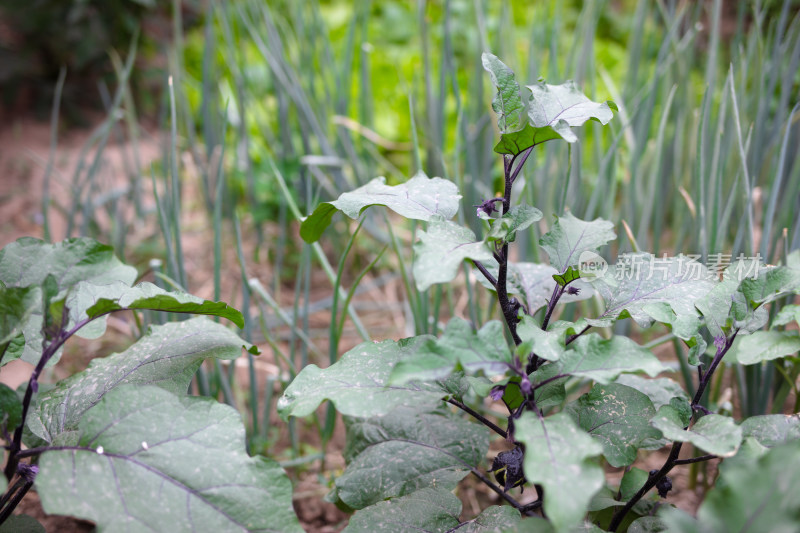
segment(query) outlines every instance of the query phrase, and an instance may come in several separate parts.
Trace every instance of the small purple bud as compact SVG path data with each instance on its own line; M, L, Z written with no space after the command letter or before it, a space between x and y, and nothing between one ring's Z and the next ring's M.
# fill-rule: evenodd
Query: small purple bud
M476 215L480 218L488 217L490 218L492 214L499 211L495 207L495 203L503 200L500 198L485 199L482 203L472 206L477 208Z
M39 467L36 465L32 465L25 463L19 463L17 467L17 474L24 479L29 482L34 482L37 475L39 471Z
M495 401L499 401L503 396L505 390L505 386L496 386L491 389L490 395L491 399Z
M31 381L30 385L34 394L37 393L38 393L38 387L39 385L37 380L35 379Z
M525 395L531 394L530 393L532 389L532 386L528 376L527 375L523 375L521 379L520 386L520 388Z
M580 292L580 288L572 286L568 286L570 287L567 287L567 294L572 295L578 295Z
M727 343L727 340L725 336L718 336L714 338L714 344L717 349L717 353L721 353L722 351L725 347Z

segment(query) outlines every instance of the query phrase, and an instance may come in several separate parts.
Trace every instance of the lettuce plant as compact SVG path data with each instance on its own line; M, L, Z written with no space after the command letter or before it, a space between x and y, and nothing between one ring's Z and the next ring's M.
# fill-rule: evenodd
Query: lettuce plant
M797 416L771 415L738 420L712 411L704 398L725 356L744 364L757 364L797 352L797 332L780 329L762 330L769 318L768 304L800 290L800 253L791 254L787 266L768 266L742 256L720 274L684 256L658 258L646 253L625 254L610 267L597 252L616 239L613 223L600 219L584 221L567 212L558 216L538 243L549 257L549 265L509 261L517 233L542 220L539 209L515 201L514 186L526 161L539 144L549 141L578 142L575 129L592 120L606 125L613 117L614 103L590 101L574 84L520 86L511 70L494 55L483 54L483 64L497 90L492 103L501 137L495 148L503 162L503 193L476 206L476 215L486 222L483 237L452 221L461 200L455 184L419 173L404 184L389 187L381 177L332 201L320 204L300 227L304 240L317 241L338 210L355 220L370 206L382 206L424 224L414 245L413 277L419 291L454 280L462 267L495 294L501 320L478 325L453 316L438 338L428 335L360 344L325 370L310 364L293 380L278 404L283 418L307 416L328 399L344 417L347 433L346 470L336 479L327 500L355 513L345 531L556 531L731 531L747 523L752 530L789 530L800 516L800 500L796 499L800 422ZM670 370L649 349L611 329L616 322L629 319L644 328L662 322L687 346L689 364L697 367L698 383L691 392L663 374ZM718 483L699 510L699 521L668 506L672 469L681 465L723 457ZM489 507L472 520L461 522L461 503L451 492L470 474L497 494L505 505ZM602 309L593 316L558 321L558 305L589 298L602 302ZM649 472L633 466L641 451L668 449L664 465ZM505 441L504 451L487 460L491 437ZM506 412L499 420L487 414L487 405L502 403ZM621 482L610 482L604 472L621 468ZM691 443L700 454L683 457L684 443ZM791 310L772 326L798 320ZM768 346L747 343L747 337L764 339ZM731 514L724 502L737 507Z
M245 448L245 430L238 411L213 399L186 395L190 382L205 358L234 359L245 349L256 355L259 350L208 316L224 318L242 328L243 314L224 303L206 301L185 293L167 292L148 282L133 285L137 270L120 262L109 247L84 237L50 245L37 239L23 238L0 250L0 363L20 359L35 366L28 381L16 391L0 384L0 422L6 449L5 475L0 478L0 523L3 530L45 531L10 514L34 484L46 513L71 515L96 522L98 531L302 531L291 505L291 483L278 463L262 456L250 457ZM144 310L199 315L191 319L150 326L127 350L94 360L85 370L47 387L38 382L44 370L59 361L65 343L74 335L95 339L104 333L109 313Z

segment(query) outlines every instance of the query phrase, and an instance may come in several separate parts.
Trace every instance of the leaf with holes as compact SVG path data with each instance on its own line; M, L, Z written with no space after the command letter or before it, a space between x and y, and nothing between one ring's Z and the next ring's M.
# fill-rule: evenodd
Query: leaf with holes
M98 531L182 531L189 530L302 532L291 504L292 489L289 479L277 463L262 456L249 457L245 449L245 431L239 413L234 409L208 398L177 396L160 388L149 386L125 386L111 391L81 419L77 445L43 452L36 484L45 511L50 514L64 514L95 521Z
M492 253L483 241L477 241L474 233L469 229L439 217L431 219L427 231L418 232L419 240L414 246L415 257L413 264L413 273L418 290L424 291L434 284L452 281L456 277L459 267L464 260L469 259L480 261L489 261L493 259Z
M257 354L257 348L245 342L227 328L204 317L197 317L189 320L151 327L147 334L125 351L102 358L94 359L87 369L59 382L55 388L40 394L36 408L28 417L27 426L35 435L50 443L66 432L75 432L84 413L117 387L130 384L143 385L155 385L176 394L184 394L202 362L207 358L232 359L241 355L243 347Z
M656 414L656 410L648 397L635 389L622 385L612 383L605 385L595 385L589 393L585 394L567 408L570 415L575 419L579 426L595 438L603 447L604 455L610 464L615 467L628 466L636 460L638 450L646 439L658 439L661 433L650 425L650 419Z
M547 496L544 502L544 511L558 533L569 531L583 519L592 496L602 488L605 479L602 469L589 459L602 453L603 447L588 435L564 412L543 419L527 411L517 422L516 439L525 445L524 471L529 483L541 483Z
M374 205L385 206L406 218L427 221L436 215L448 220L458 212L460 197L457 187L454 183L438 177L430 178L420 171L406 182L395 186L387 186L384 177L375 178L367 184L352 191L341 194L338 199L332 202L323 202L301 223L300 232L302 238L309 243L317 241L323 232L330 224L334 213L341 211L352 219L356 219L367 208Z
M488 429L452 414L444 408L429 409L410 407L399 407L383 416L348 421L345 456L348 465L344 473L335 479L336 497L352 509L362 509L386 499L406 495L426 487L452 489L483 460L488 449Z
M428 381L446 378L455 370L463 370L467 375L482 372L488 377L506 373L513 361L512 356L504 336L503 325L498 321L490 321L476 333L469 322L459 317L454 317L449 322L442 336L435 340L431 339L421 345L415 354L398 362L392 371L389 381L389 385L403 385L411 381Z

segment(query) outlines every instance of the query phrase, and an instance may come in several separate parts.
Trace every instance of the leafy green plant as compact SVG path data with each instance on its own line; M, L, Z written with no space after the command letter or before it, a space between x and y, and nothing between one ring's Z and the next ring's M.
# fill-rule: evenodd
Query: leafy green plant
M3 364L18 358L35 365L29 380L18 392L0 385L0 418L7 452L2 487L0 523L4 522L34 483L46 513L73 515L96 522L98 530L127 531L204 528L225 531L302 531L291 507L291 483L279 464L263 456L249 457L245 447L245 430L238 411L211 398L186 395L191 381L205 359L234 359L245 349L255 355L259 350L207 316L224 318L241 327L245 324L241 313L222 302L206 301L185 293L168 292L146 282L134 285L136 270L116 259L111 248L88 238L71 239L55 244L25 237L0 250L0 357ZM143 332L140 338L125 350L93 361L87 369L47 387L39 382L43 371L59 360L65 343L74 335L95 339L104 333L107 314L131 310ZM145 310L200 316L146 327L136 313Z
M453 183L419 173L407 183L391 187L377 180L319 206L302 223L301 234L309 243L317 240L339 210L355 220L370 206L380 205L425 224L414 246L413 273L417 291L454 280L461 266L483 278L482 283L496 295L502 321L475 324L453 316L440 337L423 335L395 341L367 342L354 348L325 370L311 364L299 373L278 403L283 418L309 416L327 399L345 417L347 470L334 481L328 500L355 513L346 531L639 531L662 530L730 531L732 523L747 523L755 530L779 528L800 518L800 506L790 494L799 471L794 457L800 449L800 419L795 415L752 416L742 421L711 411L702 401L723 358L737 345L738 363L753 364L796 352L794 331L760 331L767 322L769 304L800 291L799 251L791 254L786 266L767 266L740 256L720 274L685 256L659 258L647 253L622 254L610 267L597 251L617 238L611 222L600 219L582 221L568 212L560 214L539 242L551 264L513 263L509 251L519 233L542 219L541 211L516 200L514 184L535 147L549 140L578 141L573 129L593 120L605 125L613 118L614 103L589 101L573 84L519 86L512 71L494 55L483 54L483 64L498 91L492 103L501 137L494 150L503 157L503 195L475 205L486 230L481 240L471 230L450 220L457 213L460 197ZM650 379L669 369L651 352L628 336L614 334L609 328L628 317L642 328L664 323L685 344L698 375L697 389L691 395L669 378ZM724 457L719 480L700 509L700 521L647 497L653 487L664 499L673 487L668 474L677 466ZM462 523L460 504L451 492L470 473L510 505L489 507L473 519ZM594 317L558 320L558 304L594 297L603 307ZM648 472L633 466L641 451L664 449L670 449L662 467ZM486 457L492 432L508 444L488 466ZM774 349L748 349L743 338L767 334ZM608 482L603 468L625 469L620 484ZM494 422L490 404L503 403L508 413L501 422ZM535 498L526 502L513 494L514 487L532 487ZM684 442L704 451L704 455L680 458ZM788 324L797 315L787 310L775 324ZM726 500L742 503L732 515L722 503Z

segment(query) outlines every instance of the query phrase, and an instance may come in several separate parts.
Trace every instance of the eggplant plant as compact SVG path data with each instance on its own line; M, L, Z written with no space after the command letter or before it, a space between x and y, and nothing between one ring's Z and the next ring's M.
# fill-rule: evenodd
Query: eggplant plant
M70 515L95 522L99 531L302 531L291 504L291 482L277 462L262 456L249 457L245 447L245 429L238 411L211 398L191 396L186 391L204 359L233 359L246 350L255 355L259 350L210 317L224 318L242 328L243 314L222 302L206 301L186 293L168 292L148 282L133 285L138 272L115 257L112 248L85 237L52 244L25 237L0 250L0 360L3 364L19 359L34 365L29 380L16 391L0 384L0 421L5 448L4 476L0 477L0 531L45 531L32 517L11 514L26 493L34 486L47 513ZM44 371L60 359L65 344L73 335L98 339L105 331L107 314L126 311L138 313L144 310L199 315L190 319L145 327L140 338L124 351L93 360L87 369L49 386L39 381Z
M766 266L756 258L737 257L721 273L687 256L658 257L642 252L621 255L610 266L599 252L618 237L610 220L581 220L567 211L556 217L538 243L549 258L549 265L510 261L516 235L543 219L539 209L516 201L514 193L522 168L538 145L550 141L578 142L575 129L591 120L607 125L616 109L614 102L591 102L573 83L520 86L512 70L491 54L483 54L483 64L497 90L492 102L500 135L495 150L503 162L503 191L475 207L486 228L482 237L452 220L459 210L460 193L454 183L419 173L405 183L389 186L382 177L320 205L301 224L301 235L307 242L317 241L338 211L356 220L371 206L382 206L423 225L413 246L413 279L419 291L454 280L462 268L495 295L501 319L477 325L454 315L438 338L430 335L359 344L325 370L311 364L298 374L278 403L283 418L309 416L327 399L343 415L346 427L345 468L326 499L354 513L345 532L468 531L570 532L575 531L681 531L728 532L747 524L754 531L790 531L800 518L800 420L796 414L755 416L742 420L712 411L705 398L724 357L744 365L760 364L798 352L798 334L784 326L798 320L797 306L787 306L766 331L771 307L800 290L800 252L790 253L784 266ZM686 345L687 363L697 368L697 384L691 392L666 375L671 369L634 339L611 330L616 322L630 319L643 329L661 322ZM683 465L722 457L718 481L700 506L697 520L669 504L672 470ZM470 474L498 495L500 503L463 522L460 500L452 492ZM602 307L595 315L559 321L559 305L593 297ZM666 450L664 465L649 472L634 465L644 451ZM504 451L487 460L490 438L502 440ZM620 482L610 481L607 472L623 473ZM683 455L689 443L699 452ZM500 402L506 414L496 416Z

